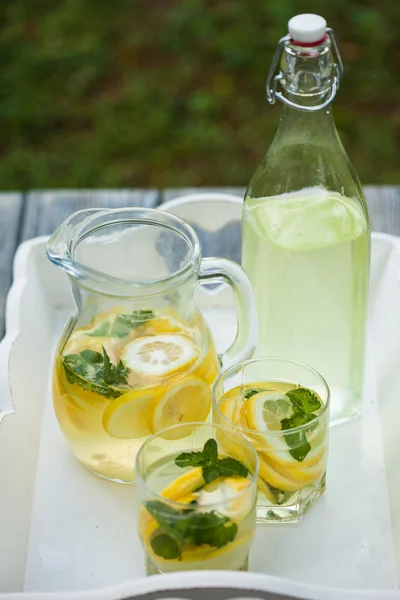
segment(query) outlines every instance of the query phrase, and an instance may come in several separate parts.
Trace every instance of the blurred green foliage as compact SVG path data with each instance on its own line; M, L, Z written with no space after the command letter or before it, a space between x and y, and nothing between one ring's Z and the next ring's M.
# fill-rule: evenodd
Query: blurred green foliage
M279 117L279 107L270 107L265 100L265 79L278 39L285 35L288 18L300 12L321 12L337 32L345 65L345 76L335 104L335 116L341 138L364 183L400 183L400 167L398 157L400 126L400 35L400 4L391 0L332 0L326 3L314 0L3 0L0 9L0 189L72 187L159 187L215 185L245 185L271 142Z

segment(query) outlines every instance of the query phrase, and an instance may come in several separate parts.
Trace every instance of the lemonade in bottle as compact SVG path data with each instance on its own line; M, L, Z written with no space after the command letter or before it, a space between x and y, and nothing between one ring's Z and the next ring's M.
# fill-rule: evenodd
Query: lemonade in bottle
M369 273L370 233L367 209L361 186L338 137L330 107L341 79L342 65L333 33L322 18L315 15L300 15L289 21L289 35L282 39L267 81L267 96L271 103L277 97L286 105L277 133L265 157L252 178L246 192L243 213L243 248L242 263L250 278L256 299L259 323L259 340L257 356L282 356L313 365L327 380L332 391L331 421L336 423L348 420L361 412L365 357ZM282 53L280 73L274 77L278 58Z

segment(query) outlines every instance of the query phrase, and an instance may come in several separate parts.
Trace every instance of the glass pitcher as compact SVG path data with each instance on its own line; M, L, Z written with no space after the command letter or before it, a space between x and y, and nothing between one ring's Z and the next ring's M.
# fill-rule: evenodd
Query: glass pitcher
M257 340L256 310L249 279L238 264L222 258L201 258L200 243L194 230L180 218L155 209L127 208L106 210L100 209L83 210L72 214L56 231L47 244L47 255L52 262L66 271L71 283L75 312L67 322L56 351L53 379L53 399L58 422L74 454L84 466L97 475L118 482L133 483L135 458L142 443L150 435L166 427L179 423L208 420L211 408L211 387L221 369L252 356ZM217 355L208 326L192 299L197 282L224 282L232 287L237 306L238 326L235 341L222 356Z

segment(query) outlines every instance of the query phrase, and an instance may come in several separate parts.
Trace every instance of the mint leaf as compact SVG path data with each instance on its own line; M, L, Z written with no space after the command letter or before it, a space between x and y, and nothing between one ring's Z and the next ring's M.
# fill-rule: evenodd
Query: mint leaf
M194 467L203 466L205 462L202 451L195 451L189 452L182 453L175 458L175 464L180 467L183 468L190 466Z
M205 443L202 454L205 461L207 463L213 464L214 463L218 460L218 447L217 443L214 439L210 439Z
M129 373L129 369L125 367L121 360L115 367L111 362L109 357L104 347L102 347L103 351L103 367L102 378L107 385L127 385L127 378Z
M315 419L317 415L312 414L305 416L300 413L295 413L288 419L282 419L281 426L282 430L292 429L297 427L302 426ZM306 430L310 430L312 426L311 426Z
M66 363L64 359L63 365L67 380L71 384L76 384L86 390L91 391L96 394L103 396L107 398L117 398L122 394L119 391L107 386L85 380L87 379L82 378L86 376L84 372L78 374L78 366L72 364ZM69 355L65 358L67 358L74 355Z
M234 475L238 475L246 478L248 474L248 469L240 462L235 459L228 457L222 459L218 459L218 446L216 441L211 438L205 444L202 451L195 451L178 455L175 460L175 464L182 468L190 466L195 467L201 466L203 477L206 483L209 483L221 476L224 477L229 477Z
M260 388L252 388L248 390L247 390L244 395L243 397L247 400L248 399L254 395L264 391L267 391Z
M179 557L181 553L180 547L173 538L166 534L159 534L151 540L151 546L155 555L163 558L167 560L171 560L175 559Z
M219 471L217 465L207 465L209 466L204 466L202 471L204 480L207 484L210 483L219 477Z
M287 444L290 448L289 452L296 461L302 462L310 451L311 447L306 437L305 433L302 429L301 431L293 433L284 433L285 440Z
M187 526L187 519L183 518L183 515L181 511L177 511L168 506L166 503L157 500L155 501L148 501L145 505L146 509L159 525L164 532L173 539L181 551L185 541Z
M178 558L186 544L200 546L204 544L219 548L234 540L237 533L237 525L228 518L213 511L208 513L198 512L194 510L186 510L177 511L160 501L150 501L145 504L146 509L159 525L162 532L154 537L151 543L153 550L157 555L169 559Z
M151 310L138 310L133 312L130 314L111 314L105 319L94 329L87 335L94 337L106 337L108 336L121 338L130 334L133 329L135 329L147 321L154 318L154 312Z
M176 457L175 462L176 465L182 468L190 466L194 467L211 465L218 460L218 446L216 441L211 438L205 444L202 451L195 451L182 453Z
M312 412L319 409L322 405L321 401L313 391L303 387L297 387L286 393L292 404L293 410L291 417L287 418L281 420L281 429L286 431L292 429L303 426L314 420L317 416ZM306 433L314 429L314 424L309 427L293 433L284 433L285 440L290 449L290 453L295 460L302 462L310 451L311 447L306 437Z
M87 363L94 364L100 364L103 362L103 358L101 354L98 352L88 349L86 350L85 350L80 353L80 357L84 359Z
M231 542L235 539L237 532L237 527L236 523L232 522L228 517L220 515L213 510L209 513L195 513L190 517L188 525L187 536L189 543L193 543L198 546L205 544L218 548L222 547Z
M305 416L317 410L321 407L321 402L313 391L303 387L298 387L287 392L286 391L286 395L290 400L296 412L299 412Z
M123 393L111 387L112 385L121 386L127 385L127 378L129 373L129 369L125 368L121 360L116 367L111 362L109 356L103 346L103 356L98 352L90 350L85 350L79 354L70 354L63 357L63 363L66 376L69 383L78 385L84 389L107 398L117 398Z
M110 322L108 318L103 321L102 321L98 327L90 332L86 334L92 337L107 337L109 334L110 326Z
M209 466L203 467L203 477L208 484L219 477L229 477L237 475L243 477L247 477L248 473L248 469L240 462L235 459L230 457L226 457Z
M246 478L249 472L246 466L242 463L236 459L229 457L218 460L216 467L221 477L229 477L237 475Z

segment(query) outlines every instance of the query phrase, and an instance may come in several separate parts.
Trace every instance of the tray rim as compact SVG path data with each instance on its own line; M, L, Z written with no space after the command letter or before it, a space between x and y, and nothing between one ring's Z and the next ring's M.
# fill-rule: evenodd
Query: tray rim
M237 573L230 571L204 571L204 583L196 584L196 588L209 587L224 588L228 586L220 580L229 581L229 589L235 587L237 581L237 589L273 592L283 594L298 594L297 598L322 598L332 600L340 595L341 598L400 598L400 590L370 589L330 588L295 582L284 578L258 573ZM2 395L0 409L0 424L3 417L14 412L11 390L8 381L9 365L13 344L20 334L21 324L21 301L30 275L29 262L33 249L41 246L45 247L49 236L41 236L24 242L18 247L14 260L14 280L7 297L6 308L6 335L0 343L0 388L8 389L7 397ZM16 598L25 598L29 600L38 600L42 598L67 599L113 599L134 597L138 593L146 593L163 590L184 588L193 590L193 578L198 571L151 577L153 578L140 577L127 583L109 587L82 591L60 592L24 592L0 593L5 600ZM373 239L394 244L400 251L400 237L387 234L373 232ZM267 589L260 584L272 586Z

